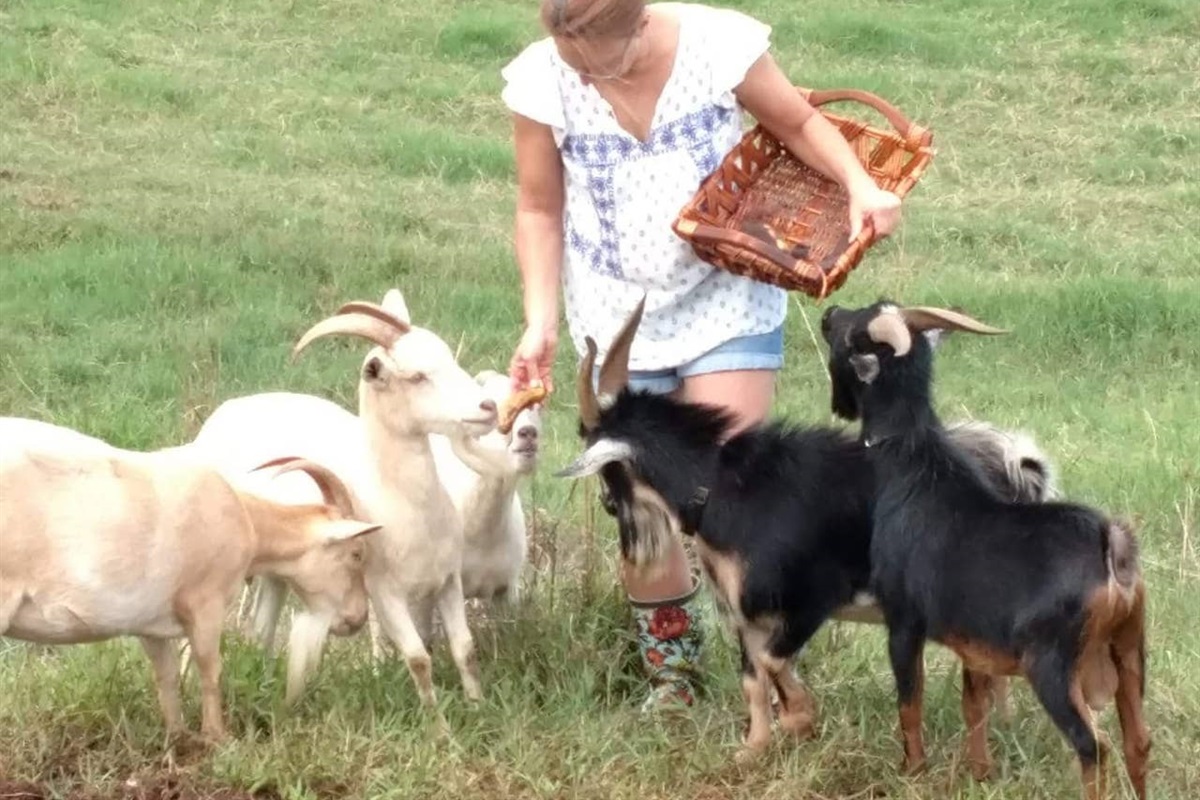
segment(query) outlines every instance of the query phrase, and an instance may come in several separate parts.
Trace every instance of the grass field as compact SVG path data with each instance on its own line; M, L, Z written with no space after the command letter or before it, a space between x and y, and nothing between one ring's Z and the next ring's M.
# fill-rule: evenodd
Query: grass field
M0 413L49 419L136 449L183 442L222 399L275 388L309 391L352 404L360 346L330 343L290 366L288 348L306 326L347 299L379 299L390 286L403 289L415 319L461 347L463 366L504 368L521 329L519 280L512 256L513 167L498 68L538 34L534 0L376 2L0 0ZM903 231L873 251L837 297L845 305L887 294L907 302L959 304L1014 336L952 339L939 358L939 404L947 417L972 416L1032 430L1056 460L1070 496L1138 519L1150 592L1149 720L1154 738L1149 782L1159 800L1200 797L1200 322L1200 11L1195 0L809 0L733 4L774 25L776 56L798 84L870 88L933 128L940 155L908 202ZM369 669L365 636L337 642L301 705L289 713L282 706L282 668L230 635L225 690L235 741L216 752L166 756L148 666L134 641L47 651L0 643L0 780L35 782L56 795L157 796L154 792L232 789L273 797L518 798L1075 798L1073 757L1024 684L1017 686L1015 721L992 723L998 779L974 785L962 765L957 669L944 650L929 648L926 726L931 765L923 777L900 778L893 689L880 629L827 625L801 660L821 709L816 741L778 743L758 765L732 764L744 713L730 644L710 619L707 698L684 718L662 722L636 714L642 691L626 611L613 578L614 532L584 484L573 493L549 474L576 453L574 400L563 390L551 400L542 471L525 491L538 513L527 605L516 617L477 626L487 698L479 710L466 709L445 648L435 652L436 678L455 741L431 741L402 662ZM778 412L800 420L829 421L825 376L809 330L820 311L798 295L789 314ZM573 361L563 344L556 382L569 388ZM199 724L195 690L186 698L189 723Z

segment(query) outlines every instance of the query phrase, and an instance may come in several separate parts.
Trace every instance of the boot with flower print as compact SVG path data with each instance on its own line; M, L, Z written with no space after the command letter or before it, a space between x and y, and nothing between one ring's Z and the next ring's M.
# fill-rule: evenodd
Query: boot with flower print
M692 706L699 678L699 664L703 639L700 614L696 602L698 586L686 595L675 599L656 602L631 601L642 665L651 681L652 689L641 707L644 712L672 706Z

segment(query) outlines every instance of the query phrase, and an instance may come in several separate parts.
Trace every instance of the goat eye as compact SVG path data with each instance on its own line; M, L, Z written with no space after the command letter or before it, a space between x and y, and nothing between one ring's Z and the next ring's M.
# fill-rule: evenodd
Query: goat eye
M418 384L426 382L428 378L425 372L415 372L409 374L408 379L411 383Z

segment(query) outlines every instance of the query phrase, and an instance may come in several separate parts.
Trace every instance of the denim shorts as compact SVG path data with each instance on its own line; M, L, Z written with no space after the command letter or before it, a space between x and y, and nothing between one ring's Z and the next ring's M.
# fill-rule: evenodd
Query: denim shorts
M632 390L646 391L657 394L669 394L681 386L684 378L709 373L742 370L780 370L783 364L783 330L781 325L770 332L737 337L723 343L692 360L676 367L667 369L630 372L628 386ZM597 365L593 374L593 382L598 379L599 369Z

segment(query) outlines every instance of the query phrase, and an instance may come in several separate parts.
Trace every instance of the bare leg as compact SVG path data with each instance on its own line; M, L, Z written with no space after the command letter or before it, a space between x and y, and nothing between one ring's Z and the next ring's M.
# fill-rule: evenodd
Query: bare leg
M142 645L152 664L160 709L163 716L168 737L175 735L183 729L183 719L180 698L180 678L179 651L174 640L161 638L139 637Z
M452 655L460 675L466 697L472 701L478 701L482 696L478 675L478 668L473 638L467 623L461 578L456 572L447 582L438 599L437 608L444 626Z

